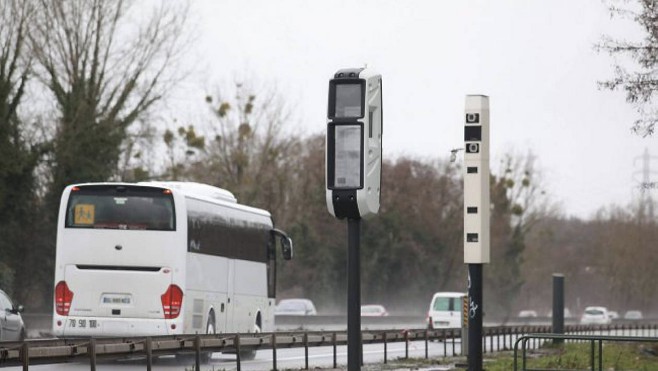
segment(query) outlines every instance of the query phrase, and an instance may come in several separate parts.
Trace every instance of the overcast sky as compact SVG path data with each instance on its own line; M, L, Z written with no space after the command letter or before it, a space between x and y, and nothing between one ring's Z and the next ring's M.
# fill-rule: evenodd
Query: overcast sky
M196 82L200 86L209 81L230 81L245 74L264 82L276 83L281 93L299 109L297 122L307 134L325 132L328 81L337 69L367 65L382 73L384 88L384 156L392 158L401 154L426 158L448 158L450 149L463 146L463 117L465 94L484 94L490 96L491 118L491 165L494 172L502 155L511 151L522 153L532 150L544 175L545 188L566 214L587 218L600 208L612 204L626 205L637 192L639 164L633 161L646 149L655 150L655 139L644 139L631 133L630 126L636 115L635 110L625 103L623 94L598 90L596 82L612 76L614 59L606 54L597 54L593 47L603 34L631 38L639 36L637 28L627 21L612 18L601 0L486 1L449 0L407 1L241 0L237 1L193 0L191 12L197 37L192 51L197 69ZM187 99L197 99L197 95L185 93ZM653 165L658 172L658 159Z

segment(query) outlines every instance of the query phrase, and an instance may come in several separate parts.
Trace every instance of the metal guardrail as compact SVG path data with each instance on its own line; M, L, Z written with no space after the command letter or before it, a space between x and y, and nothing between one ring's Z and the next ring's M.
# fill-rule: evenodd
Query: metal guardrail
M194 356L196 370L200 370L201 354L205 352L215 352L236 353L236 369L241 370L241 351L264 349L272 349L272 369L277 371L277 348L304 348L305 369L309 369L309 348L321 346L333 346L333 366L337 368L337 346L348 344L346 331L298 332L198 335L183 335L148 337L30 340L23 342L0 342L0 368L10 366L21 366L27 371L31 365L71 362L89 362L90 370L95 371L97 359L113 359L129 357L145 357L147 371L152 370L153 358L160 356L182 353ZM362 343L367 344L381 343L384 347L384 363L387 363L387 344L395 342L405 342L405 358L409 358L409 342L414 341L425 341L425 358L429 357L429 341L436 340L443 342L443 356L447 358L450 347L453 356L456 356L456 340L461 337L461 329L413 329L411 330L390 330L362 331ZM551 326L500 326L484 328L483 353L515 349L518 345L518 340L532 335L523 345L533 347L541 345L537 338L540 334L550 335ZM627 334L638 336L650 335L657 336L658 325L639 325L587 326L567 326L564 331L581 336L593 336L604 331L615 336Z
M0 367L15 366L22 366L24 370L29 370L30 365L71 362L89 361L90 369L95 371L98 358L106 359L141 356L146 358L146 370L152 370L153 357L180 353L195 354L195 370L200 370L201 354L209 351L235 353L237 370L241 369L240 352L261 349L273 349L273 370L277 369L277 349L305 347L305 367L309 367L308 348L320 346L333 346L333 363L337 368L337 346L347 344L347 333L343 332L305 332L198 335L187 335L123 338L60 339L56 340L28 340L24 342L0 342ZM408 359L409 350L408 345L410 341L424 340L426 347L425 355L428 356L428 341L433 340L442 340L446 345L451 338L453 353L455 349L455 340L462 332L458 329L448 329L436 330L419 329L400 331L362 331L362 340L364 344L383 343L385 360L387 355L387 344L393 342L406 342L405 355Z
M592 371L596 370L603 371L603 342L649 342L653 343L658 342L658 337L655 337L655 331L653 337L635 336L621 336L599 335L576 335L554 334L530 334L522 336L515 341L514 352L514 371L519 370L518 365L518 348L520 343L522 350L522 366L521 371L559 371L565 369L547 368L527 368L527 347L530 340L552 340L590 342L590 350L589 359L590 363L589 368L580 370L571 369L568 371ZM598 359L598 368L596 368L597 362Z

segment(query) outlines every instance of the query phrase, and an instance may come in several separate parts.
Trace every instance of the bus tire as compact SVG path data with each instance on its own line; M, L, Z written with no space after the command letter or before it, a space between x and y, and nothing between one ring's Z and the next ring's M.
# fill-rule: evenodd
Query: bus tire
M240 352L240 356L241 360L251 360L255 359L256 355L256 350L246 350ZM255 334L261 333L262 332L260 322L260 313L257 318L257 321L253 329Z

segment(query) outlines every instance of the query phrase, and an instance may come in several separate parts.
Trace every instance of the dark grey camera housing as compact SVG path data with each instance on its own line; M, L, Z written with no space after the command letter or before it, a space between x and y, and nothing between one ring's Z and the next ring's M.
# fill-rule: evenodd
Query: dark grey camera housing
M466 123L469 124L476 124L480 122L480 117L479 113L466 113Z
M466 146L466 153L479 153L480 151L480 144L478 143L468 143Z

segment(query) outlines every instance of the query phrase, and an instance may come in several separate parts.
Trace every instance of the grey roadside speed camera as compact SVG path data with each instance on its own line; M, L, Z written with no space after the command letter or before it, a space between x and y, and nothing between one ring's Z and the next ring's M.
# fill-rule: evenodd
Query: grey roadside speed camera
M326 199L329 212L339 219L346 218L357 219L378 213L380 204L382 142L382 79L380 74L368 68L359 68L355 69L343 69L336 72L329 83L328 116L326 144Z
M481 95L468 95L466 98L464 136L465 145L464 149L464 208L464 262L470 264L490 263L490 237L489 218L490 214L489 159L489 97Z

